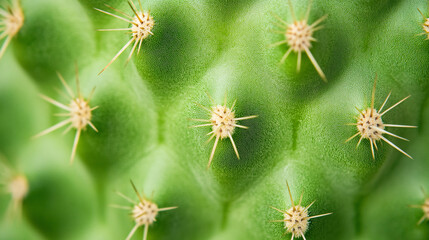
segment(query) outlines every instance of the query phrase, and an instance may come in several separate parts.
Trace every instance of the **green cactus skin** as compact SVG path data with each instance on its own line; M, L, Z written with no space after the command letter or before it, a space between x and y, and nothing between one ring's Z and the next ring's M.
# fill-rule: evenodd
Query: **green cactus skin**
M110 207L123 201L114 191L138 199L129 184L131 178L138 189L159 206L179 206L172 211L163 212L150 227L147 240L173 239L202 240L281 239L285 224L269 222L281 216L269 206L288 210L291 204L285 181L289 182L291 194L296 198L303 192L302 207L316 201L309 210L309 215L334 214L310 221L305 237L309 240L326 239L384 240L399 239L429 239L428 220L416 225L423 214L423 210L409 207L426 201L420 188L429 189L429 128L429 42L425 41L424 16L429 16L426 0L374 0L332 1L314 0L308 22L312 23L327 14L323 28L314 33L316 40L311 51L327 78L326 84L307 57L302 57L300 73L297 72L297 54L292 54L280 65L280 60L288 49L287 45L269 47L285 38L277 30L275 14L287 22L293 22L287 0L188 0L142 1L143 9L149 10L154 19L153 35L144 38L139 55L135 53L125 67L130 48L102 73L98 74L131 37L121 32L100 32L96 29L127 28L129 24L95 10L109 10L104 3L133 15L126 0L20 0L25 19L23 26L13 38L0 61L0 152L14 169L27 175L29 190L23 201L22 215L6 217L11 195L0 194L0 239L125 239L135 223L127 211ZM67 99L54 89L62 87L55 72L60 72L74 90L75 64L78 64L82 96L87 96L96 85L91 104L99 107L92 115L92 121L99 131L82 131L73 166L69 161L74 134L57 132L32 140L32 136L58 122L57 110L38 96L43 94L63 102ZM396 128L394 133L411 141L407 142L388 136L386 137L415 159L411 160L387 144L379 145L373 160L369 141L362 141L357 150L354 143L343 143L356 132L356 127L348 126L359 115L355 108L366 109L371 106L371 93L376 73L378 77L375 106L380 106L391 90L390 104L413 95L383 117L385 123L419 126L415 129ZM249 130L235 131L233 137L240 154L239 161L229 141L219 141L210 169L206 169L212 145L207 145L207 128L192 129L192 118L207 118L207 113L194 105L212 106L205 93L209 93L216 103L222 103L226 92L229 99L237 99L235 116L259 116L243 123ZM296 16L305 16L309 1L292 0ZM141 239L144 231L140 227L132 239ZM283 237L290 240L291 233ZM0 5L10 1L0 0Z

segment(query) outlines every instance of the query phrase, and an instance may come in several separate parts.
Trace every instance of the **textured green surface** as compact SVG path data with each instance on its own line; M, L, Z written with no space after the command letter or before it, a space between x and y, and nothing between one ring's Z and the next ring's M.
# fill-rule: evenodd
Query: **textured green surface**
M268 47L271 43L283 40L283 36L273 33L275 19L270 11L291 22L289 6L285 0L222 1L143 1L143 7L150 10L155 20L154 35L144 41L140 55L135 55L128 65L124 66L129 49L101 75L96 75L129 39L121 32L96 32L100 28L125 28L128 24L96 11L94 7L107 10L103 2L130 13L127 1L21 0L26 22L0 62L0 153L29 177L30 191L23 204L23 217L19 220L4 219L0 225L0 239L124 239L134 224L126 211L110 208L109 204L127 205L126 201L115 194L116 190L137 199L129 183L130 178L149 196L154 192L153 199L160 207L179 206L176 210L160 213L155 224L150 227L148 239L226 239L279 239L284 231L282 224L268 222L283 217L269 206L287 209L291 206L284 181L288 180L295 199L304 191L303 205L318 201L309 209L312 216L333 211L333 215L312 220L306 239L429 239L428 222L416 225L423 212L407 205L423 203L422 186L429 192L429 124L429 70L429 42L420 36L422 19L417 8L428 14L426 0L396 0L314 1L310 17L310 23L329 13L323 29L315 33L316 42L311 50L328 78L328 83L323 83L308 58L304 54L300 74L296 73L296 54L291 54L283 65L278 64L288 46ZM40 99L39 92L65 101L54 89L62 87L55 73L60 71L74 89L74 62L79 66L82 91L86 97L94 86L97 87L91 103L100 107L93 112L93 122L99 133L89 129L82 134L74 164L70 167L69 160L74 132L62 136L60 130L32 141L32 136L57 122L59 118L51 115L59 110ZM372 83L377 72L378 78L375 106L379 107L388 93L393 91L387 107L411 94L410 98L382 118L385 123L417 125L417 129L389 129L411 142L386 137L415 158L410 160L384 142L372 160L369 142L364 140L359 148L355 148L357 141L343 142L357 131L354 126L346 126L357 114L355 106L362 109L370 106ZM207 118L207 113L194 103L211 106L205 91L221 104L227 91L230 105L237 98L236 116L259 115L256 119L242 121L249 129L237 129L233 136L242 159L237 159L228 139L220 141L210 170L206 168L212 144L205 144L209 128L190 129L190 118ZM308 1L292 1L298 18L304 16ZM1 195L0 214L4 215L9 196ZM133 239L141 239L141 228Z

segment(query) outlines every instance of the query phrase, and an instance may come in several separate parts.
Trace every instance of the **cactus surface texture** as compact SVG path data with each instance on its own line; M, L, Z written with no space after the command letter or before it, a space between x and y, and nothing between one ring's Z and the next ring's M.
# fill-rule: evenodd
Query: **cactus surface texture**
M333 239L356 240L429 239L429 40L429 2L423 0L245 0L0 0L0 240L22 239L49 240L99 239L190 240Z

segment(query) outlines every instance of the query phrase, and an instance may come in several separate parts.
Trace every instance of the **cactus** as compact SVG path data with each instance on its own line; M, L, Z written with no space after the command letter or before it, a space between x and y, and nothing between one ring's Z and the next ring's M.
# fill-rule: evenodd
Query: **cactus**
M87 0L1 0L0 5L0 74L0 217L0 239L197 239L223 240L242 239L425 239L429 237L427 202L429 197L421 189L429 189L428 160L429 124L429 43L427 39L428 2L422 0L370 1L277 0L227 1L201 0L167 1ZM69 109L70 97L85 106L85 117L67 121L76 132L54 131L42 137L31 138L60 121L58 105ZM298 39L303 26L308 40L300 49ZM83 115L81 111L73 111L66 119ZM193 120L204 120L197 129ZM77 68L80 84L74 84ZM217 142L213 145L206 144L209 137ZM375 118L371 113L382 115L383 119Z

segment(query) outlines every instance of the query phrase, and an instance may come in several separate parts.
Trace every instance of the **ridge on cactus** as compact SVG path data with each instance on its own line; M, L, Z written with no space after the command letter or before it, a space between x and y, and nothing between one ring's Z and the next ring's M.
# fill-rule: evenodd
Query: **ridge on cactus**
M412 128L416 128L416 126L405 125L391 124L385 124L382 120L382 116L410 97L408 96L399 101L393 105L389 108L382 112L383 108L387 102L391 94L391 91L387 96L379 110L374 108L375 93L376 87L377 77L376 75L372 91L371 107L363 111L355 107L360 114L357 118L357 123L349 123L346 125L352 125L357 127L358 132L345 141L347 142L359 135L361 136L357 144L356 148L359 146L362 139L369 139L371 148L372 156L375 160L374 150L374 146L377 151L378 147L376 141L382 140L390 145L406 156L412 159L412 157L393 143L383 136L382 137L383 133L400 139L402 140L409 141L409 140L389 132L385 130L385 127Z
M212 149L209 160L207 168L209 168L213 159L214 155L219 139L229 138L238 159L240 159L238 151L232 136L236 127L246 129L249 127L237 124L237 121L250 119L258 117L255 115L236 118L234 108L236 103L236 99L230 108L227 107L227 96L225 93L224 105L216 105L212 97L207 93L206 93L208 97L213 105L210 109L205 107L198 103L196 103L201 109L208 111L211 117L210 119L192 119L190 120L201 122L210 122L208 123L191 126L192 127L199 127L212 126L212 131L206 135L211 135L208 141L209 142L215 137L215 142Z
M66 82L61 74L57 72L57 74L65 89L70 98L71 102L69 105L65 105L53 99L42 94L40 96L46 101L62 109L67 111L67 113L63 113L55 114L56 116L67 117L67 119L62 121L51 127L41 132L32 138L37 138L41 136L45 135L66 125L70 124L63 133L66 133L73 128L77 129L75 136L70 159L70 163L74 163L73 162L76 152L77 147L82 130L86 130L88 124L94 131L98 132L97 128L93 124L91 121L92 115L92 111L98 108L98 106L90 108L90 101L94 91L95 86L86 100L81 94L80 90L78 70L76 65L76 87L77 92L76 96Z
M415 208L421 208L423 212L423 215L418 222L417 225L420 225L424 220L429 219L429 194L428 196L422 187L422 192L425 198L423 205L410 205L410 207Z
M139 2L140 9L137 9L135 5L132 0L128 0L129 5L135 16L131 16L125 13L106 4L105 5L115 11L125 16L126 18L121 17L97 8L95 8L96 10L124 21L131 24L131 27L127 28L109 29L100 29L97 31L127 31L127 33L132 34L132 37L124 46L113 58L99 74L100 74L110 66L123 52L129 46L134 42L132 49L127 59L127 64L132 56L138 44L137 54L139 54L143 40L147 38L150 35L155 35L152 33L152 29L155 23L152 16L150 15L150 11L144 12L141 4L141 0Z
M21 8L19 0L13 0L13 4L8 6L4 9L0 8L0 40L6 38L0 49L0 60L5 52L12 39L19 31L23 25L24 21L24 15Z
M314 204L315 200L305 207L301 206L303 194L301 193L300 199L298 205L295 205L287 180L286 183L291 202L292 207L287 210L281 210L277 208L271 206L271 208L283 214L284 218L280 220L273 220L270 222L284 222L284 228L287 229L284 235L288 233L292 233L291 240L292 240L296 237L297 238L301 237L305 240L305 233L308 229L309 224L309 220L315 218L325 216L332 214L333 213L327 213L313 216L309 216L308 209Z
M280 63L284 63L287 58L293 49L294 53L298 53L297 66L297 72L301 71L300 70L301 64L301 56L304 51L307 55L323 81L327 82L326 77L310 50L312 41L318 41L313 37L313 33L324 27L318 25L327 18L327 15L323 16L310 25L307 23L310 14L311 6L311 0L308 6L307 11L303 20L297 20L293 8L291 1L289 0L290 9L293 20L293 23L288 23L278 16L273 13L274 17L282 24L278 25L283 29L280 31L276 30L275 32L281 34L285 36L285 40L274 43L270 45L271 47L278 46L284 44L288 44L289 48L283 56Z
M134 204L133 207L117 205L110 205L113 207L121 209L129 210L131 211L131 215L136 223L130 232L126 239L127 240L131 239L135 232L139 227L144 225L143 240L146 240L149 226L154 223L159 212L166 211L175 209L178 207L172 207L158 208L157 204L147 199L144 195L140 195L140 194L132 181L130 181L134 191L138 197L139 203L119 192L116 193L130 203Z

